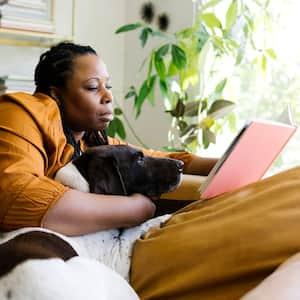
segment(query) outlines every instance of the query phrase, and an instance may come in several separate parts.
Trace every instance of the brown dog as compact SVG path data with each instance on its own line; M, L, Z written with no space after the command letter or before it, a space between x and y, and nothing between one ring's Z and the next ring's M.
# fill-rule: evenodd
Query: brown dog
M92 147L85 152L78 158L73 161L74 164L89 184L90 192L102 194L129 195L133 193L140 193L150 197L158 197L162 194L170 191L177 187L181 179L181 175L183 170L183 162L175 159L151 157L143 154L143 152L129 146L123 145L113 146L109 144L104 146Z

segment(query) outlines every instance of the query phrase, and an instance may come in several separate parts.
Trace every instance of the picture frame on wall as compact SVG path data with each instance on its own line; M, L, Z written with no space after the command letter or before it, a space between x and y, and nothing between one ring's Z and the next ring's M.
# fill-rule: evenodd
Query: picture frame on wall
M29 31L35 32L48 33L55 33L55 19L54 10L55 0L8 0L1 5L0 6L0 28Z

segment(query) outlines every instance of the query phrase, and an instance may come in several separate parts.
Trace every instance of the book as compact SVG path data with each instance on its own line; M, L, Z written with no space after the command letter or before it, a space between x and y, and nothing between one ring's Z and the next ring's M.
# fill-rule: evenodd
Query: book
M201 199L208 199L236 189L259 180L263 177L273 162L279 155L285 146L296 131L297 127L294 122L290 106L285 110L281 115L277 121L252 120L245 124L236 136L223 155L218 161L200 187Z
M30 77L18 76L10 75L6 75L4 76L0 76L0 94L14 92L20 91L24 92L33 93L35 89L35 87L34 80Z

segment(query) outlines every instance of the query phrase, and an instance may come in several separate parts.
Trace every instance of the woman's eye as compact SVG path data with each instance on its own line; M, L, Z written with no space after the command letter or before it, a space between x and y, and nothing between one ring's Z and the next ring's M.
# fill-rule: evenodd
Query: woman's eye
M94 86L96 87L87 87L87 90L92 91L98 90L98 87Z
M112 89L112 85L108 85L108 84L104 87L109 90Z

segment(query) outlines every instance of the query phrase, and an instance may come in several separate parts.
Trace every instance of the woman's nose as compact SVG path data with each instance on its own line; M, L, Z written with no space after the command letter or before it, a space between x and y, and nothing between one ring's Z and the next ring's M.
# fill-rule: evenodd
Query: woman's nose
M107 104L113 102L113 98L112 94L110 90L106 88L104 88L104 93L102 94L101 101L102 104Z

